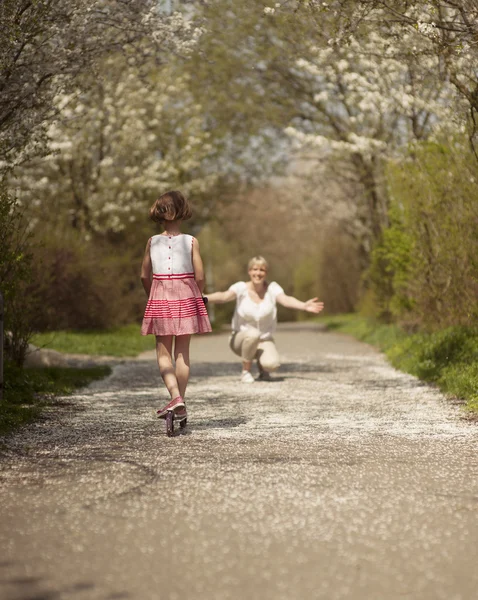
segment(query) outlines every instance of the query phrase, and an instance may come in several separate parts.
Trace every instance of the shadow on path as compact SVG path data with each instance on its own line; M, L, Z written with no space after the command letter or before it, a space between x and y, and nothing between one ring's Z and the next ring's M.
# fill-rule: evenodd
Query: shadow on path
M192 378L199 380L214 377L229 377L234 376L239 379L241 371L241 367L239 363L221 362L195 362L191 368ZM282 381L285 379L280 376L284 374L301 373L333 373L342 369L330 364L306 363L298 362L294 363L288 362L282 364L277 371L272 374L273 381ZM258 374L257 368L254 364L253 373Z
M75 594L93 594L97 587L95 583L86 581L73 583L70 585L55 589L44 589L49 587L47 577L20 575L11 575L11 568L19 573L25 571L25 565L19 562L7 561L0 562L0 584L7 586L12 591L8 598L12 600L59 600ZM124 600L132 597L129 592L121 591L116 591L107 593L103 596L104 600Z
M245 424L250 420L245 416L238 416L240 417L235 417L219 419L195 419L194 424L194 429L198 430L219 429L217 428L226 429L237 427Z

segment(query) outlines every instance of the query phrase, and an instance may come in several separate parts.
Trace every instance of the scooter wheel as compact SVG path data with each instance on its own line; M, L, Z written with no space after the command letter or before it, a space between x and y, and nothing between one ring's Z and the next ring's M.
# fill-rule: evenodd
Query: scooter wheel
M173 411L168 411L168 412L166 416L166 433L168 437L172 437L174 434L174 415Z

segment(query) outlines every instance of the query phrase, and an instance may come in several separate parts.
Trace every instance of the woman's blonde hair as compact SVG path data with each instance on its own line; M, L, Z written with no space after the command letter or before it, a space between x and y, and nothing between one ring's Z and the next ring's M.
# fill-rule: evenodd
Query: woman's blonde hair
M168 191L160 196L154 203L151 208L149 214L151 219L156 222L162 223L165 221L188 220L192 215L192 210L188 201L180 191Z
M250 259L248 263L248 270L250 270L256 264L264 266L267 271L268 267L268 264L265 258L259 255Z

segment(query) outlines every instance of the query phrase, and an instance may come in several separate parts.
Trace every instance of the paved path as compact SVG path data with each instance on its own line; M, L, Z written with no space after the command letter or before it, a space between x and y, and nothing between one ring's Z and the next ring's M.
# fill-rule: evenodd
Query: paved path
M345 336L313 330L284 329L276 336L285 363L272 383L238 384L239 366L227 348L227 335L196 338L193 344L194 370L189 391L190 427L186 434L170 439L164 435L163 425L151 417L161 390L157 368L151 355L115 366L112 376L69 398L42 421L7 440L2 452L0 504L0 599L5 600L94 600L98 599L177 600L301 600L305 599L398 600L471 600L478 597L477 551L478 547L478 426L464 419L460 408L444 400L436 390L392 369L378 352Z

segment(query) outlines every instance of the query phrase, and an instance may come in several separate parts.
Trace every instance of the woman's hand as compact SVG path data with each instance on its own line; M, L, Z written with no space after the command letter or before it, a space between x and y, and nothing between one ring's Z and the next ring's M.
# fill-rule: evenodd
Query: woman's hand
M324 303L323 302L319 302L317 297L307 300L304 304L304 311L317 314L321 312L322 311L324 307Z
M313 298L306 301L305 302L291 296L287 296L286 294L280 294L276 296L276 301L284 307L314 313L316 314L322 311L324 307L324 303L318 301L318 298Z
M223 292L215 292L207 294L203 294L209 303L226 303L236 299L236 293L231 290L228 290Z

